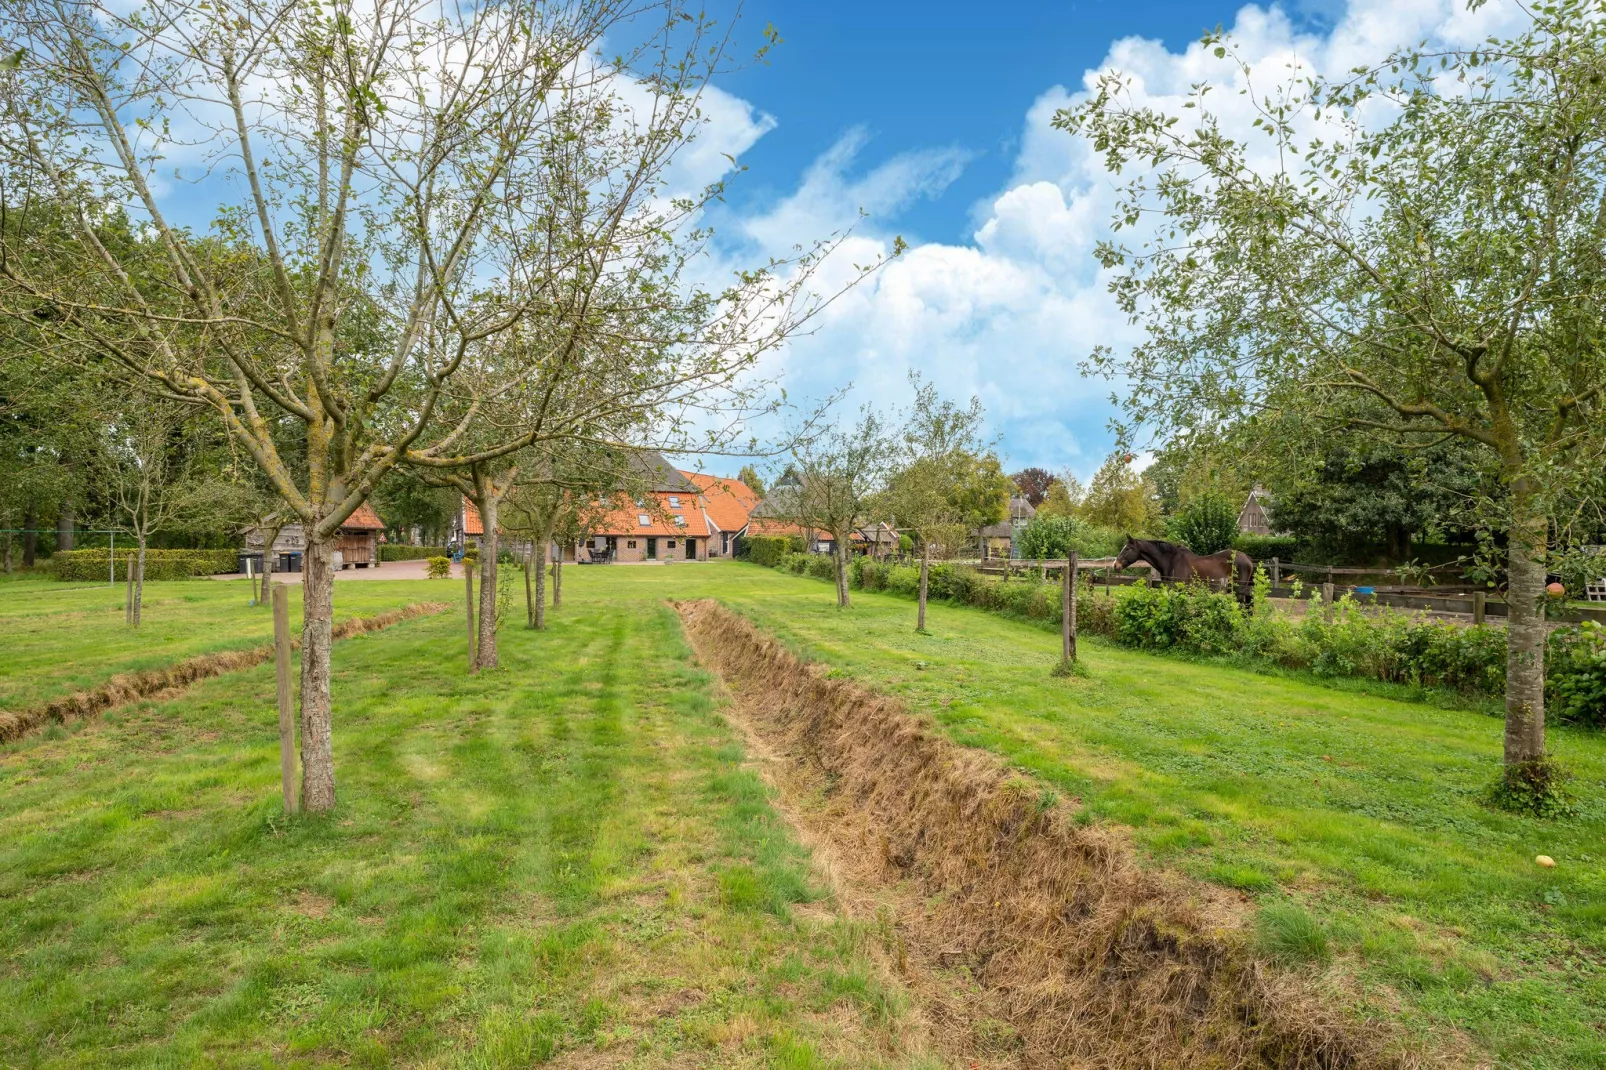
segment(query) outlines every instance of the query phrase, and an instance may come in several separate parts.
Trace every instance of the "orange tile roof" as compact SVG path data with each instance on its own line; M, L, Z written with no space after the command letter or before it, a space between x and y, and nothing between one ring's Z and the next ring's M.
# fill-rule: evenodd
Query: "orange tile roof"
M619 506L607 512L591 525L590 535L635 536L675 536L708 537L709 531L703 512L702 495L655 491L649 493L653 503L647 507L639 507L632 501L622 498ZM670 498L678 498L679 508L670 504ZM645 515L649 522L644 525L639 521ZM677 523L675 517L683 517L684 523Z
M364 501L341 526L343 530L383 530L385 525L370 505Z
M682 470L681 474L692 482L702 491L709 518L718 530L728 532L739 531L748 524L749 515L760 499L758 494L741 481Z
M830 538L827 532L815 529L807 529L791 520L755 516L750 519L747 531L747 536L808 536L818 539Z
M483 536L484 532L481 516L474 502L464 496L463 501L464 523L464 534L472 536Z

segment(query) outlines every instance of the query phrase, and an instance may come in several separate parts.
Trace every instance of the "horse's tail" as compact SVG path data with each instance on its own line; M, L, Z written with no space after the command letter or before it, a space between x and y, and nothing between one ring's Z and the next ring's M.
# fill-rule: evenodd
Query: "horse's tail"
M1239 601L1246 606L1251 605L1253 600L1254 564L1248 555L1241 551L1235 551L1233 561L1237 582L1237 593Z

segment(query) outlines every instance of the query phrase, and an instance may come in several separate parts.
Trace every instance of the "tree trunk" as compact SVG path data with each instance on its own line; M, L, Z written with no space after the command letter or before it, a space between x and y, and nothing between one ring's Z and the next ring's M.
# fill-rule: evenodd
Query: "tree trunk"
M923 633L926 629L926 616L929 562L929 542L924 540L922 544L919 579L917 631Z
M332 567L333 541L315 533L316 524L305 524L308 533L303 556L303 621L301 659L301 754L302 774L301 805L307 813L326 812L335 806L335 784L332 741L331 666L334 574Z
M13 570L13 535L10 531L0 534L0 557L0 570L9 575Z
M533 546L526 558L524 573L527 609L527 628L535 628L535 615L532 574L535 570L535 550Z
M496 563L497 541L496 535L497 507L500 503L497 499L496 488L492 487L475 504L480 508L480 518L486 533L480 537L480 638L473 662L480 669L496 669Z
M533 627L538 630L544 630L546 621L545 616L546 584L547 564L543 548L549 540L545 531L539 531L536 548L532 550L532 556L539 554L537 566L534 571L535 577L535 595Z
M36 506L30 504L24 513L23 524L24 529L23 536L22 564L24 568L32 568L35 563L37 551L37 531L38 516Z
M73 504L70 499L64 499L58 508L57 525L57 552L71 551L74 546L74 537L75 517Z
M834 573L836 582L839 608L846 608L850 606L850 596L847 578L847 551L844 546L845 539L836 539L833 554Z
M143 531L138 537L138 545L136 562L135 566L136 576L133 587L131 622L134 627L138 628L141 622L147 538Z
M1508 539L1508 587L1506 721L1503 754L1508 770L1542 760L1545 755L1544 695L1544 653L1547 634L1543 605L1545 591L1548 526L1542 511L1535 506L1533 489L1527 484L1527 477L1519 477L1513 484L1512 501L1514 516Z
M563 560L561 547L559 552L552 564L553 592L553 606L555 610L561 607L561 580Z

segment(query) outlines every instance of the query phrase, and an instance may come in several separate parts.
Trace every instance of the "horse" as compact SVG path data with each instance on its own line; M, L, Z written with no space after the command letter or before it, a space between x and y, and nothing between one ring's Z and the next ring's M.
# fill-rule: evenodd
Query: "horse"
M1198 580L1210 584L1217 580L1233 582L1235 596L1246 609L1252 604L1253 563L1245 553L1228 549L1211 555L1197 555L1184 545L1158 540L1133 539L1129 536L1114 565L1118 570L1140 561L1148 563L1165 581L1185 583Z

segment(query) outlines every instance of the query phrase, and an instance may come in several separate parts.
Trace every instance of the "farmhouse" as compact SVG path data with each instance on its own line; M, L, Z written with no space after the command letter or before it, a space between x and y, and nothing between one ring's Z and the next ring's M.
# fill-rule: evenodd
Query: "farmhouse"
M751 513L760 500L756 492L741 481L682 470L681 474L701 491L703 501L703 510L709 533L707 557L730 557L734 553L736 541L747 533Z

